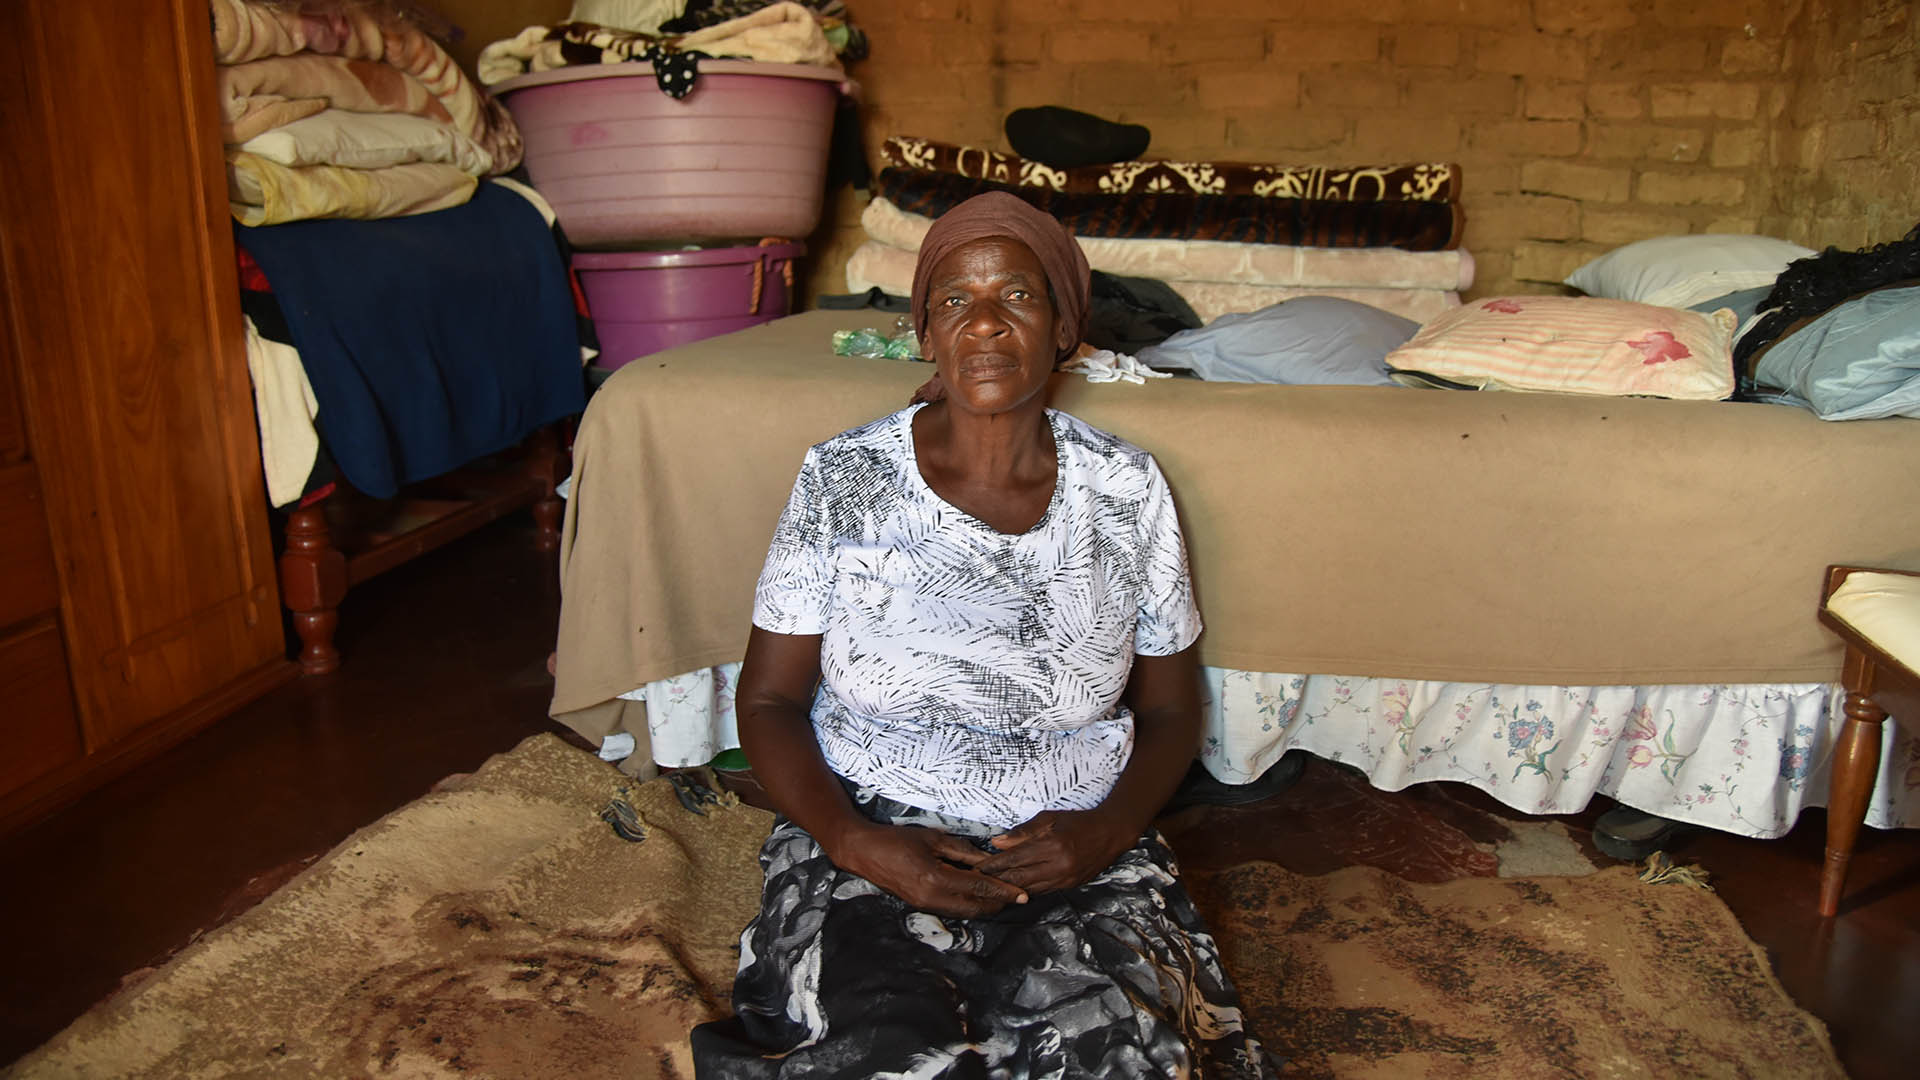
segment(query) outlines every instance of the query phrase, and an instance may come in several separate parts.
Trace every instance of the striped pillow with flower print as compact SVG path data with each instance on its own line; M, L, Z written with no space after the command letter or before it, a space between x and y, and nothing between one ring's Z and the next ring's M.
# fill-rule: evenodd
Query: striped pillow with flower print
M1521 296L1475 300L1430 319L1406 344L1385 358L1396 380L1412 385L1457 385L1474 388L1713 400L1729 397L1734 388L1731 352L1737 318L1729 308L1707 314L1631 302L1582 297Z

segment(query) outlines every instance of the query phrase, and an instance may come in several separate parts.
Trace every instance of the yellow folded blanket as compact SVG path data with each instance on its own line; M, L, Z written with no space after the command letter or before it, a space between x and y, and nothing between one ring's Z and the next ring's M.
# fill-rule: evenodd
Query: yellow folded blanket
M286 166L336 165L361 169L375 169L417 162L449 163L479 177L491 171L491 157L478 144L449 124L403 113L370 113L328 108L316 114L279 125L241 144L237 149Z
M229 154L230 209L242 225L255 226L315 218L345 218L366 219L402 216L459 206L470 199L477 185L476 178L455 165L423 161L377 169L357 169L334 166L288 167L242 151Z

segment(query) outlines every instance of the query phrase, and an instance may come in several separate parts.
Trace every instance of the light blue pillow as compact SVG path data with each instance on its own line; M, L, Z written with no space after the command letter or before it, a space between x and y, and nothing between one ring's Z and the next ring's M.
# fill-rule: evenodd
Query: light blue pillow
M1920 417L1920 286L1880 290L1845 301L1774 344L1760 356L1754 372L1755 383L1782 388L1803 399L1816 414L1827 420L1873 419L1894 416Z
M1304 296L1251 312L1223 314L1204 327L1178 332L1160 344L1141 350L1135 358L1153 368L1188 370L1205 380L1314 385L1398 385L1388 377L1385 354L1406 343L1418 329L1418 323L1359 302L1326 296Z

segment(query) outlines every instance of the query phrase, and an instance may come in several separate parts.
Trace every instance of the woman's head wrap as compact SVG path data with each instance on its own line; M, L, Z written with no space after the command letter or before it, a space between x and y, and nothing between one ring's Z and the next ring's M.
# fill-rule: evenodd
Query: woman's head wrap
M911 302L915 328L924 341L928 323L929 273L949 253L969 242L994 236L1019 240L1036 255L1048 278L1057 320L1071 331L1069 344L1060 357L1075 349L1084 333L1090 301L1089 264L1076 242L1057 220L1014 195L1003 192L988 192L966 200L939 217L932 225L920 247L912 284Z

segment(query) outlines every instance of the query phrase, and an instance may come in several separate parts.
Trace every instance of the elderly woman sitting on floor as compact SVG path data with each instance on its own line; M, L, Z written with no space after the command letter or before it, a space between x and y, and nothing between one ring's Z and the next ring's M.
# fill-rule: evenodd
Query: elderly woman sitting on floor
M784 1076L1271 1076L1274 1063L1243 1027L1237 995L1151 821L1194 757L1200 724L1195 641L1201 631L1175 508L1154 459L1140 449L1045 406L1050 371L1079 341L1089 302L1089 270L1077 246L1058 223L1009 194L986 194L963 203L933 225L919 253L911 302L924 349L946 394L846 432L808 451L758 584L750 641L736 696L741 742L781 817L760 855L766 877L760 913L743 934L733 1018L696 1028L692 1043L699 1075L720 1078Z

